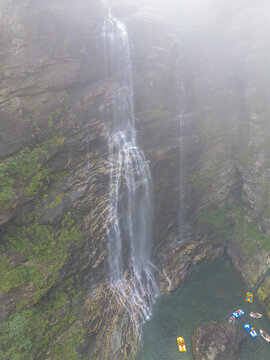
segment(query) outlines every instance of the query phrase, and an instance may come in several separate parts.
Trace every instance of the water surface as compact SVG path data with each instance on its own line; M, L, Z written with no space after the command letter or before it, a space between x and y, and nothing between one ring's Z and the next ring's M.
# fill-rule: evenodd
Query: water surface
M205 322L212 321L216 321L220 322L227 321L232 312L241 307L246 313L238 323L243 324L248 323L254 327L258 333L261 327L270 334L270 321L266 319L266 315L263 310L259 305L256 298L252 304L245 302L246 287L240 275L233 267L228 259L223 259L198 266L197 268L188 279L182 288L178 289L171 294L158 299L153 308L153 314L151 320L145 323L143 330L143 345L137 356L137 360L174 360L178 359L189 360L193 359L192 355L191 342L192 334L196 326ZM241 360L270 360L270 343L267 343L260 335L254 339L248 336L241 353ZM187 353L180 353L178 349L176 338L180 336L184 337L187 347ZM262 313L265 316L261 319L253 319L248 315L251 311Z

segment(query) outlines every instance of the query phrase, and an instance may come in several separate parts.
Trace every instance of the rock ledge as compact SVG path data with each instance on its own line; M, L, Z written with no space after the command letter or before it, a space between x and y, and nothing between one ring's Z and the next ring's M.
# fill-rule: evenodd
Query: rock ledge
M244 330L235 324L225 323L209 322L198 326L194 331L192 338L192 343L193 355L195 360L239 360L241 348L246 338L246 334Z

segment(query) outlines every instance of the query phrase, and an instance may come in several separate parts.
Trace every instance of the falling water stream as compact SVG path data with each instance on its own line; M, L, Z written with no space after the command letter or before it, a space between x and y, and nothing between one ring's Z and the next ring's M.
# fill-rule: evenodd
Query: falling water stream
M110 99L111 107L109 111L112 125L108 137L108 142L110 169L109 202L109 226L107 231L108 235L109 264L110 282L113 290L118 299L127 309L136 324L150 316L150 311L157 289L154 274L155 269L151 262L152 222L152 181L150 171L143 152L137 144L134 116L134 93L130 43L126 26L116 18L109 11L103 25L103 34L107 66L108 71L115 77Z
M183 64L183 50L181 45L179 48L179 53L177 59L177 67L176 71L177 75L176 79L177 83L177 92L176 90L177 98L177 104L179 120L179 136L180 158L180 169L179 180L180 192L179 215L179 242L186 240L186 230L185 225L186 221L185 216L185 209L184 200L185 190L184 186L185 178L184 180L185 168L185 162L186 156L185 158L184 136L185 136L184 131L184 117L186 106L186 97L184 81L183 75L184 71Z
M144 326L143 346L137 357L142 360L174 359L179 357L176 341L176 336L184 336L187 342L188 352L180 357L192 360L191 345L191 333L197 325L206 321L226 321L231 312L237 308L246 306L244 299L245 290L242 280L227 260L204 265L194 273L185 286L167 297L160 298L153 306L158 290L155 278L156 270L151 261L152 245L152 183L151 174L143 152L138 145L136 135L134 109L134 93L130 42L126 26L108 11L103 28L103 39L107 69L111 79L110 98L108 146L110 167L108 225L107 230L110 284L112 291L128 312L136 327L140 328L141 323L148 318L153 307L153 317ZM185 166L184 137L185 87L180 75L177 81L177 92L179 108L180 140L180 187L183 188ZM258 353L261 360L268 359L268 345L260 338L254 341L248 338L241 354L241 359L255 359ZM185 237L185 215L183 205L183 197L180 196L180 241ZM262 311L255 301L249 310ZM265 317L260 324L268 330L269 323Z

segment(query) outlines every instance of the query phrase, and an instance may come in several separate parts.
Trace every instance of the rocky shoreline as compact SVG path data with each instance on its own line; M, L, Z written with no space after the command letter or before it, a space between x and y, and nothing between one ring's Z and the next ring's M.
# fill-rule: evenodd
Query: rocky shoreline
M236 324L209 322L211 323L206 323L199 326L195 329L192 338L192 347L193 355L195 360L239 360L240 356L240 351L243 344L247 336L244 330Z

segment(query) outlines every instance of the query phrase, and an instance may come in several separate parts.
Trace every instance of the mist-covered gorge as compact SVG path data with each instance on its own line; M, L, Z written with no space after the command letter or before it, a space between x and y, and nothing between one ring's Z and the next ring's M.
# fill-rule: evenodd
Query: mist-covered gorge
M144 228L152 227L152 246L147 261L160 294L180 286L197 263L218 257L225 252L252 287L269 268L270 234L270 187L270 127L268 98L270 93L268 14L270 6L265 2L239 2L239 6L220 7L220 14L211 8L211 20L202 17L189 23L179 9L179 16L155 9L151 3L118 2L111 8L115 18L127 29L132 69L132 87L122 63L116 67L118 50L105 51L104 25L108 12L104 5L96 1L16 1L0 0L0 80L0 187L0 248L1 258L0 319L1 359L130 359L136 352L141 330L134 318L140 315L140 307L134 309L133 318L127 310L127 289L121 298L112 289L108 238L119 222L126 232L128 195L141 188L146 200L147 186L151 188L153 215ZM131 193L127 189L129 175L125 174L127 167L119 168L117 145L110 143L115 123L127 110L129 114L133 106L132 127L120 130L131 135L125 150L138 149L134 159L143 159L143 167L148 175L148 185L143 187L143 178L136 172ZM270 308L270 279L266 277L257 292L268 313ZM123 247L124 270L128 270L131 251L127 240ZM119 179L118 214L114 205L117 178ZM184 210L185 230L183 238L180 209ZM141 225L140 214L132 219Z

